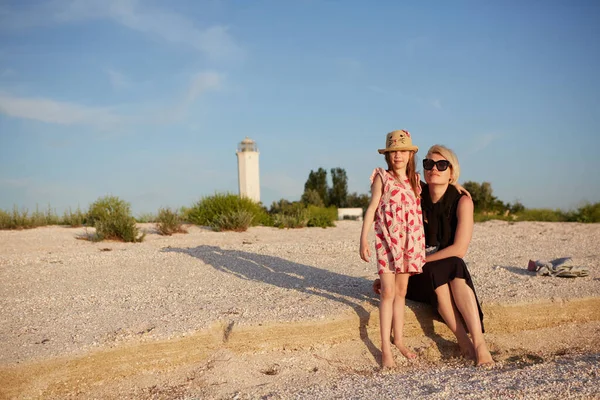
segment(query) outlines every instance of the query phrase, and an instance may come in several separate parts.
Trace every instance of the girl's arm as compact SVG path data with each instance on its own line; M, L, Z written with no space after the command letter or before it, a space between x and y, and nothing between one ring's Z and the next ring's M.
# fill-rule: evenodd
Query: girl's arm
M364 261L369 262L369 258L371 253L368 242L368 235L373 222L376 210L382 195L383 183L380 175L376 175L371 186L371 199L364 216L363 221L360 239L360 251L359 249L360 256Z
M473 201L468 197L464 196L458 201L457 214L458 222L456 230L455 237L453 244L426 257L426 262L430 262L454 256L461 258L463 258L467 251L471 240L474 226L473 211L474 210Z

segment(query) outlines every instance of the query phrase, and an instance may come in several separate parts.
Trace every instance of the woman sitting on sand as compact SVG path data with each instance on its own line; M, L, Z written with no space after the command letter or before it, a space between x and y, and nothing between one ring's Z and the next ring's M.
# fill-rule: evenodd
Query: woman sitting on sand
M423 164L426 183L423 187L421 204L423 213L424 230L427 249L426 263L423 267L423 273L411 276L408 283L406 298L416 301L428 303L435 307L455 336L463 354L476 360L478 366L494 364L484 339L483 316L468 269L462 258L466 254L472 235L474 225L473 214L474 207L471 198L458 192L454 185L458 180L460 169L457 157L452 150L440 145L434 145L429 150ZM380 290L380 283L377 279L373 285L376 292Z

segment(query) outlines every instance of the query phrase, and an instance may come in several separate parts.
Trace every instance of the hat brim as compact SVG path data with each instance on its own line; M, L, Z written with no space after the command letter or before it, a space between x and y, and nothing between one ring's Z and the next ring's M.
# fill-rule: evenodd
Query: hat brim
M414 151L415 153L418 152L418 147L416 146L410 146L406 147L398 147L392 148L380 149L378 150L379 154L384 154L388 152L397 151Z

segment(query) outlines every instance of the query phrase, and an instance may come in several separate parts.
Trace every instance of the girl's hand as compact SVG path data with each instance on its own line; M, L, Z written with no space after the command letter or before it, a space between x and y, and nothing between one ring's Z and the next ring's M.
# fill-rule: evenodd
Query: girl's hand
M468 198L472 199L472 197L470 193L461 185L457 183L453 184L458 191L458 192L463 194L467 196Z
M369 262L369 257L371 256L371 252L368 243L361 241L360 247L360 251L359 249L361 259L365 261L365 262Z

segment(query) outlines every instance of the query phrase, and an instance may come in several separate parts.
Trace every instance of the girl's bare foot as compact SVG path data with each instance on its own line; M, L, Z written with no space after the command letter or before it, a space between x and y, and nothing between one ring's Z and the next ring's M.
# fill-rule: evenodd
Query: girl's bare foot
M396 366L393 355L390 348L386 351L382 351L382 364L383 368L393 368Z
M400 342L394 341L394 345L398 348L402 355L408 359L414 359L418 356L416 354L412 352L405 346L404 346L402 342Z
M495 363L485 343L481 343L475 350L476 352L477 366L487 366L485 367L493 366Z

